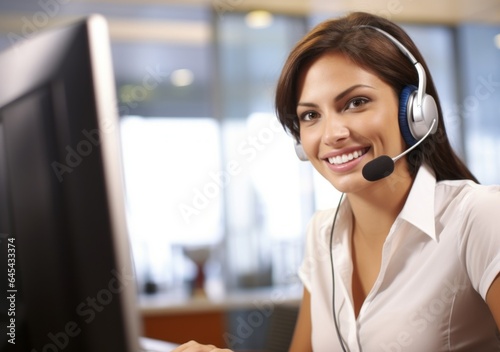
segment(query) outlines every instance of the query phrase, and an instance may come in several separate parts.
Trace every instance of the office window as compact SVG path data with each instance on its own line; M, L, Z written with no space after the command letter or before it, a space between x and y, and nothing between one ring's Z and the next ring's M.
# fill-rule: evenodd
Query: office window
M500 178L500 93L500 46L499 41L500 25L492 25L466 24L459 27L457 32L458 38L460 71L463 75L459 101L455 110L455 115L461 119L464 136L465 148L468 164L472 171L482 184L500 184Z
M127 202L128 219L136 265L141 283L147 280L154 282L162 289L181 284L186 276L192 275L192 265L182 257L182 248L218 244L223 236L223 185L220 176L221 165L220 154L220 133L217 122L211 118L147 118L128 116L122 119L121 127Z
M275 15L263 25L254 26L245 13L227 13L216 21L216 45L220 86L220 117L223 130L223 153L225 162L237 162L242 171L230 181L226 190L226 235L225 239L226 281L227 288L264 286L275 284L289 284L297 281L296 270L302 257L304 231L306 223L313 211L312 172L308 164L300 162L295 155L292 138L285 133L274 114L274 89L283 63L290 49L305 31L305 19Z
M223 222L224 197L219 189L213 188L209 176L217 173L221 166L220 127L213 114L213 46L210 9L202 7L163 5L140 6L134 5L120 7L101 5L102 10L114 12L110 19L110 26L119 112L122 122L122 139L129 224L139 287L163 291L182 290L186 280L192 278L195 272L194 264L184 253L185 248L220 243L224 233Z

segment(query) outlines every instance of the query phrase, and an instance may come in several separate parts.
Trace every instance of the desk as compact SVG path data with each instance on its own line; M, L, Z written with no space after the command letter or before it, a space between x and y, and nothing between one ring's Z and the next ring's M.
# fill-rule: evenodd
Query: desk
M183 343L193 339L202 343L207 343L222 347L227 346L226 340L237 335L235 328L228 320L228 314L235 311L250 310L257 311L253 316L271 318L277 307L283 305L290 305L294 307L298 307L302 293L302 288L296 286L285 288L281 287L260 289L241 290L225 294L216 295L204 298L191 298L181 294L164 293L140 297L140 309L143 321L143 335L152 338L169 341L176 343Z

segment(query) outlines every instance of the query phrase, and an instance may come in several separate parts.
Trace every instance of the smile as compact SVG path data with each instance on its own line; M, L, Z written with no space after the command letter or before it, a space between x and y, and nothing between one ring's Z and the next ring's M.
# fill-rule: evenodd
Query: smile
M335 165L341 165L358 158L362 156L362 155L366 153L366 149L360 149L362 150L355 151L351 153L344 154L333 157L328 158L329 163Z

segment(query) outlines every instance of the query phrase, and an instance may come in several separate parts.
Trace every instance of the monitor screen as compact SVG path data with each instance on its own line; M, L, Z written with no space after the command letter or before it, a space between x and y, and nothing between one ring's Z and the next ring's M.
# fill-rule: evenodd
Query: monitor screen
M136 300L136 290L124 209L124 193L115 87L106 20L98 15L92 15L71 25L46 31L13 46L0 54L0 307L0 350L49 352L60 351L137 351L140 331Z

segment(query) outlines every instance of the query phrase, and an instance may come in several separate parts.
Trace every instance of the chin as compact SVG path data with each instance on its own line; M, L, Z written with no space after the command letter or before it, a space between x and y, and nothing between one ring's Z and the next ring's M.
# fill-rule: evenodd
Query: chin
M367 188L372 182L365 180L360 171L356 174L342 175L336 175L333 177L326 178L332 185L336 189L340 192L345 193L354 193L359 192Z

